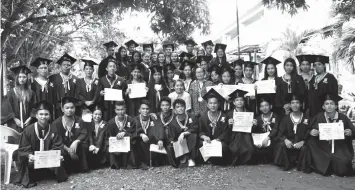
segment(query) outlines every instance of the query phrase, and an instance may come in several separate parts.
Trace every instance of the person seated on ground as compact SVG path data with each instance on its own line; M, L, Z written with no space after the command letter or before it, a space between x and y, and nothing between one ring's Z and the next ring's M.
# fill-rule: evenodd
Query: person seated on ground
M231 134L231 140L229 146L231 153L231 160L232 158L231 164L234 165L241 165L245 164L249 162L254 151L254 147L251 133L232 131ZM242 90L237 89L229 95L230 99L232 100L235 107L234 106L235 109L229 111L227 115L229 119L228 121L230 129L233 129L234 118L234 114L237 112L250 112L245 107L245 99L244 97L247 92Z
M175 116L171 122L168 126L167 139L167 153L169 158L173 158L172 165L175 167L195 166L196 149L197 139L197 134L198 128L196 123L193 119L185 110L186 104L184 100L178 98L174 101L173 106L175 112ZM182 143L185 139L186 141L189 152L179 157L175 157L175 155L173 147L173 143L178 141L178 142Z
M92 120L91 125L89 129L88 135L89 141L89 146L88 161L90 168L95 169L107 164L108 162L108 141L107 122L103 120L103 111L106 109L96 104L94 104L89 107L92 113Z
M321 112L317 115L313 119L310 124L310 137L307 143L308 145L311 156L311 161L310 166L312 170L323 175L327 175L334 174L340 176L345 176L354 175L354 171L352 167L352 160L354 156L354 151L352 141L354 140L355 130L354 126L347 117L343 114L337 112L338 103L342 98L335 94L329 94L327 93L322 95L323 106L324 112ZM332 140L319 140L319 123L343 123L344 127L344 139L331 141ZM332 144L334 144L334 153L332 153Z
M117 101L114 106L115 110L116 116L108 122L108 137L115 137L119 140L129 136L130 140L130 152L121 152L123 153L115 152L109 153L110 168L115 169L119 169L121 168L132 169L136 167L136 163L134 153L135 146L137 134L136 133L136 123L134 119L126 114L126 103L123 101Z
M156 120L153 120L151 116L149 115L150 111L150 104L148 100L142 100L139 110L140 115L134 117L135 123L136 121L137 137L136 160L141 169L146 170L148 169L148 166L152 156L152 161L160 161L157 159L166 156L156 153L151 153L150 157L150 145L155 144L159 145L162 150L163 146L164 130L162 125L157 125Z
M64 97L60 100L63 116L59 117L52 123L52 127L56 128L63 142L64 148L64 167L68 173L75 172L84 172L88 171L87 154L88 150L87 135L87 128L82 119L75 115L75 105L80 101L73 97Z
M34 182L40 178L44 177L46 170L50 170L54 173L56 178L58 182L66 181L68 177L62 162L60 167L53 168L49 169L34 169L34 165L35 159L34 155L36 150L37 151L60 150L63 155L63 145L62 140L55 127L50 125L49 122L50 121L53 109L53 105L45 100L40 102L35 105L37 122L25 128L21 135L19 146L17 153L14 160L18 161L19 168L14 179L14 183L22 186L28 188L38 185Z
M212 157L208 159L209 163L221 165L226 165L230 164L229 158L230 160L229 146L228 148L231 130L228 124L228 118L226 114L222 112L219 108L220 104L220 101L224 101L224 98L213 89L211 89L203 97L207 102L208 111L204 112L198 119L199 131L199 146L198 148L202 147L204 142L210 143L213 140L220 141L222 145L222 157Z
M297 169L300 171L306 171L307 148L305 143L309 134L308 127L308 119L301 110L302 106L304 100L303 97L296 94L289 94L286 100L290 105L291 112L282 118L279 126L278 137L278 142L275 146L275 150L274 163L278 166L282 167L286 171L292 169L297 164Z
M262 144L257 145L254 143L255 147L254 148L254 152L251 160L253 164L260 164L258 163L267 164L273 161L273 149L276 142L278 127L280 120L277 114L272 111L273 103L272 99L272 95L257 95L257 103L259 103L261 114L253 120L253 124L252 133L258 134L265 133L269 133L267 137L262 141Z

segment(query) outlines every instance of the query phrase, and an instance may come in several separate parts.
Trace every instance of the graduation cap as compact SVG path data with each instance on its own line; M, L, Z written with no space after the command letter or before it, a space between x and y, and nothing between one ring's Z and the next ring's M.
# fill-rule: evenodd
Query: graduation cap
M194 68L195 67L195 63L194 63L190 61L187 60L183 61L179 69L180 70L185 70L183 69L187 66L191 66L189 67Z
M204 47L205 50L208 45L213 46L214 46L213 42L211 40L207 40L209 41L206 41L200 44Z
M179 56L181 58L188 57L189 59L193 57L194 55L186 52L182 52Z
M235 91L230 94L229 93L229 97L233 99L240 98L240 97L244 98L244 97L248 92L243 90L237 89Z
M226 66L222 66L221 69L221 74L225 73L227 71L232 75L234 75L235 72L234 69L230 68L232 67Z
M102 44L107 48L109 48L114 47L112 48L119 46L113 41L112 41Z
M220 67L217 65L213 65L211 66L206 70L210 73L212 73L214 70L219 76L221 73L221 67Z
M152 75L155 73L160 72L158 73L162 73L163 67L159 65L154 65L149 68L151 71Z
M304 97L300 95L293 93L292 95L291 93L286 96L286 101L289 103L292 101L296 100L302 102L303 104L304 98Z
M87 67L85 66L89 66L93 68L95 67L93 66L98 64L97 63L91 60L84 59L80 59L85 63L83 68Z
M45 58L39 57L37 57L30 65L30 66L34 66L34 67L38 68L39 66L44 64L48 66L48 65L53 61Z
M58 61L56 62L61 65L63 61L68 61L72 64L76 62L76 59L68 54L66 53L61 57L60 57Z
M139 45L139 44L133 40L130 40L128 41L124 44L128 47L133 44L136 46L134 47L138 47Z
M264 65L272 64L276 66L278 64L282 62L270 56L266 58L262 61L260 62L262 63L266 64Z
M234 67L237 65L241 66L242 68L245 63L245 61L241 59L237 59L239 60L236 60L232 63Z
M244 66L244 68L249 67L249 68L253 68L253 70L255 66L259 64L258 63L250 61L245 61Z
M184 42L184 43L187 47L190 43L192 46L196 46L197 44L193 39L189 39Z
M89 106L88 107L88 108L92 113L97 110L103 111L102 112L106 110L106 108L105 108L99 104L93 104Z
M207 63L211 61L212 58L209 56L198 56L196 61L197 63L201 63L203 61L207 62Z
M176 68L174 64L170 63L165 65L164 64L163 68L165 72L169 70L173 70L173 72Z
M207 99L214 98L215 98L220 101L225 100L223 96L220 95L217 91L212 88L203 96L203 100L204 98L207 102L209 100Z
M153 43L149 44L143 44L142 47L143 45L143 50L145 50L145 49L150 47L152 50L152 52L154 52L154 48Z
M175 49L174 45L175 47L174 43L167 41L163 43L163 47L164 49L168 47L169 46L171 46L173 51L175 50Z
M225 52L227 45L225 44L216 43L214 51L216 54L218 50L221 49Z
M263 102L266 102L270 104L271 105L273 105L274 102L273 99L274 94L258 94L256 98L257 98L257 102L259 105Z
M74 97L66 96L64 97L63 97L57 102L61 103L61 106L63 106L68 103L73 103L74 105L78 103L80 100Z
M319 62L323 64L329 63L329 56L317 55L312 55L313 60L314 64L315 62Z
M48 110L50 112L54 111L53 110L53 104L46 100L42 100L42 101L35 103L34 107L36 111L43 110Z
M298 59L299 63L302 63L304 61L308 61L310 63L314 63L314 55L299 55L295 57Z
M17 75L22 72L26 74L28 74L32 72L26 65L19 65L21 66L14 67L10 69L10 70L16 74Z
M323 103L328 100L331 100L334 101L337 105L339 101L343 99L343 98L336 94L330 93L325 93L321 95L320 98L321 99Z

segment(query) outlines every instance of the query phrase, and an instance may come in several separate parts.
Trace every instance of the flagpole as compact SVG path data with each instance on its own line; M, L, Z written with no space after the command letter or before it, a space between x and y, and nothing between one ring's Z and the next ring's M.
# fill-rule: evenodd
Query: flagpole
M240 36L239 29L239 20L238 5L238 0L236 0L236 11L237 25L237 35L238 49L238 59L240 59L240 41L239 34Z

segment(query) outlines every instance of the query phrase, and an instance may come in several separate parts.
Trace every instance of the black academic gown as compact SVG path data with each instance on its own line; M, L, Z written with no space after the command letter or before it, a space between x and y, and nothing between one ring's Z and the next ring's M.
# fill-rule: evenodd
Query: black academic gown
M125 93L127 89L127 85L124 79L116 75L116 80L113 81L112 86L110 84L107 77L105 76L101 77L99 81L98 92L97 100L99 104L100 104L106 109L103 113L103 119L104 121L108 121L114 117L116 115L114 111L115 107L114 105L114 101L106 101L104 100L104 96L100 96L99 93L101 91L105 89L106 88L110 88L122 90L122 96L124 100L127 100L125 95L123 94Z
M254 100L253 98L252 100L250 96L248 96L245 98L246 108L249 110L255 113L253 114L256 115L257 115L258 110L257 105L256 96L254 96ZM245 84L241 79L237 84ZM251 84L255 84L256 80L254 78Z
M77 147L76 154L75 158L72 158L68 152L64 150L64 166L66 170L68 173L73 172L84 172L88 170L87 154L88 150L88 129L91 127L88 127L88 123L83 122L80 117L76 116L75 117L75 121L69 133L64 127L62 121L62 116L58 118L52 123L52 127L57 129L58 132L63 142L63 145L69 148L72 143L76 140L80 141Z
M251 133L237 132L231 132L231 140L229 146L231 152L232 158L232 165L242 165L248 163L250 160L254 151L254 146L252 137ZM230 110L227 115L229 119L233 119L233 116L234 110ZM228 128L233 129L233 125L231 123Z
M162 130L162 137L159 137L162 139L163 143L164 146L167 152L167 158L165 162L172 166L177 167L177 165L175 157L173 154L173 150L168 151L169 146L170 142L168 141L169 129L169 125L175 117L174 111L172 110L171 109L165 117L162 113L163 112L158 112L157 115L158 118L155 125Z
M352 136L345 136L345 140L334 140L334 153L331 153L331 147L332 149L331 141L319 140L319 137L309 136L308 144L311 157L311 169L323 175L334 173L335 175L342 176L346 176L353 175L352 160L354 156L354 151L352 142L355 137L355 130L354 126L349 119L344 115L338 112L338 119L334 122L338 122L342 121L344 125L344 130L349 128L352 132ZM319 114L314 117L310 124L310 129L319 129L319 123L327 123L325 117L324 112L320 112Z
M199 144L198 148L201 148L203 145L203 139L201 139L201 136L205 136L210 137L211 141L217 139L222 143L222 157L212 157L208 160L214 164L225 165L230 164L230 155L229 146L231 130L229 127L228 122L228 116L224 113L223 112L218 120L215 128L214 131L211 125L211 121L209 119L207 112L205 112L199 117L198 121L199 131Z
M93 154L93 152L92 151L88 153L88 162L90 167L92 168L96 168L101 166L107 163L109 159L108 156L108 135L107 124L104 120L101 125L98 128L97 134L95 131L95 126L94 122L90 122L90 128L88 129L89 143L89 147L92 145L98 148L99 150L97 154Z
M257 117L256 116L257 124L258 125L252 127L252 133L263 133L270 132L269 137L271 142L270 145L265 148L264 147L260 148L256 147L254 143L254 152L252 158L252 163L254 164L265 163L269 163L273 160L273 156L274 146L276 144L277 140L278 127L280 122L280 120L277 114L276 113L272 113L272 115L270 119L270 121L264 121L262 118L262 114Z
M323 79L317 84L319 85L315 87L315 77L313 77L309 83L310 84L308 93L308 97L309 115L311 119L315 116L320 112L323 111L322 107L323 103L322 103L320 98L323 94L327 93L331 93L337 95L338 95L338 84L337 80L332 74L328 73L327 73Z
M216 57L214 58L209 62L209 66L216 65L222 67L231 67L230 63L224 60L223 62L223 59L221 63L217 57Z
M100 92L96 92L98 91L98 86L99 80L97 79L93 79L93 81L90 85L90 90L88 91L86 87L86 83L84 79L85 78L80 78L82 79L78 79L76 85L77 90L77 94L76 97L81 101L83 106L84 106L86 101L95 101L96 97L95 96Z
M137 116L139 114L139 110L141 103L143 99L147 99L147 95L146 97L138 98L129 98L129 94L127 97L127 106L130 106L128 107L127 108L127 114L130 116ZM130 84L132 84L132 81L127 81L127 85ZM144 90L140 90L142 91L146 91L145 88ZM141 83L145 83L143 80Z
M156 91L154 87L155 84L153 83L151 83L148 88L149 88L148 92L147 93L147 97L151 105L151 107L150 112L155 113L159 112L160 111L160 107L159 103L161 98L169 95L169 90L165 84L160 84L162 85L162 89L160 91Z
M309 129L307 128L308 124L308 119L304 116L301 121L301 123L297 125L296 132L295 134L294 129L294 124L291 119L290 114L284 116L280 123L278 131L277 142L274 146L275 146L275 150L274 163L278 166L283 167L284 170L289 170L295 166L296 161L298 160L297 169L301 171L308 171L306 168L306 162L308 159L307 152L308 154L307 147L307 139L309 135ZM297 149L293 148L288 149L285 144L285 139L287 139L293 143L291 144L295 144L301 141L305 142L301 149Z
M108 126L108 137L116 137L118 133L125 132L125 136L129 136L130 138L130 146L131 150L129 152L125 153L109 153L109 156L110 166L112 169L129 168L136 168L135 153L137 135L136 128L136 124L135 120L131 117L126 115L127 119L124 125L123 129L119 129L119 128L116 123L115 119L116 117L112 118L108 123L107 128Z
M20 139L19 148L17 151L17 156L14 157L14 160L17 160L18 164L18 170L15 177L13 182L16 184L19 184L27 188L32 183L44 177L43 170L45 169L34 169L33 163L29 163L28 158L29 154L35 155L34 154L35 151L40 151L40 141L35 131L35 126L36 125L32 124L26 128L22 133ZM44 151L53 150L61 150L63 156L63 145L61 137L58 133L57 129L52 126L50 128L44 129L44 133L42 132L40 127L38 127L39 132L39 138L44 138L48 132L48 136L44 140ZM51 168L55 175L58 182L64 182L68 177L62 163L61 166L56 168Z
M54 84L48 80L44 87L42 87L35 79L31 85L31 88L33 92L34 92L37 98L37 101L40 101L45 100L51 103L57 103L59 99L59 95L54 87ZM55 111L55 109L54 109L52 118L55 119L54 117L56 116Z

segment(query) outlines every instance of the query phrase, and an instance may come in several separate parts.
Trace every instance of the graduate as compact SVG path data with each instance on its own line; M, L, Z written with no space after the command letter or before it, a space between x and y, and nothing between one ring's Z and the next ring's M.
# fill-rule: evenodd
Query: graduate
M151 54L151 65L154 65L158 63L158 55L157 57L158 53L154 52Z
M80 100L73 97L64 97L60 100L61 110L62 108L63 115L58 118L50 125L54 128L56 128L60 137L63 142L64 148L64 167L67 173L75 172L87 172L88 170L87 153L89 149L88 142L88 125L79 117L75 115L75 106Z
M218 85L233 85L234 80L234 70L230 67L222 67L221 70L221 83ZM228 99L223 102L225 103L221 103L220 107L223 112L228 112L233 106L231 104L229 99Z
M143 80L146 82L149 82L150 78L150 71L149 67L153 66L152 65L150 62L150 54L148 52L144 52L142 55L143 57L143 61L140 63L145 67L140 71L142 72L141 75L143 76Z
M98 84L99 80L93 77L94 70L94 66L97 65L94 61L82 59L84 63L84 67L85 77L77 80L76 86L77 88L76 94L77 93L76 97L82 101L84 107L88 107L94 104L96 97L98 89Z
M354 151L352 143L353 139L354 141L355 130L354 126L351 122L346 116L342 114L337 112L338 103L342 98L336 94L328 93L324 93L321 98L323 105L324 112L321 112L314 117L310 124L311 131L310 132L310 136L307 142L311 156L311 169L320 174L325 175L329 175L334 174L338 176L347 176L354 175L354 171L352 167L352 160L354 156ZM343 123L344 127L344 135L345 139L341 140L334 140L334 143L330 140L319 140L319 123ZM332 153L332 144L334 144L334 153Z
M216 65L213 65L209 67L207 71L208 71L210 77L209 79L212 83L213 86L217 85L221 83L221 69L220 67Z
M109 153L110 167L113 169L127 168L128 169L136 168L136 163L134 154L135 152L134 148L135 148L137 134L136 129L136 123L134 119L126 114L127 107L125 101L117 101L114 105L114 110L116 114L108 123L108 137L116 137L117 139L121 139L125 137L130 137L130 146L131 150L126 153Z
M231 160L232 158L231 164L234 165L240 165L247 164L251 159L254 152L254 146L252 137L251 133L237 132L231 132L231 138L229 146L231 153ZM230 129L233 129L233 124L234 122L233 117L235 112L250 112L246 109L245 104L245 100L244 96L248 93L245 91L237 89L228 96L232 99L235 109L231 110L227 113L229 126Z
M204 49L205 49L206 53L205 55L211 58L208 59L212 60L213 58L212 51L213 53L213 47L214 45L212 41L211 40L207 40L209 41L206 41L201 44Z
M166 62L168 65L171 61L171 54L175 49L175 44L171 42L166 41L166 42L163 43L163 50L165 54L166 58Z
M168 126L167 141L168 139L167 152L171 155L175 157L175 163L174 167L184 167L188 166L190 167L195 166L196 148L197 141L198 125L196 120L191 117L186 111L186 105L184 100L180 99L176 99L173 103L173 107L176 114ZM175 156L173 148L173 142L177 141L182 142L185 138L189 152L186 154L177 158Z
M292 58L287 58L284 62L284 69L286 73L282 76L275 79L276 86L275 105L274 111L282 118L285 114L289 114L291 112L290 108L290 104L286 102L286 99L289 94L296 93L301 96L305 96L305 84L303 78L297 74L297 68L295 60Z
M153 43L149 43L151 44L145 44L141 45L143 46L143 51L148 53L151 54L154 52L154 47Z
M200 47L197 51L196 55L199 56L205 56L205 54L206 54L204 49L201 48ZM211 57L209 56L208 56L209 58ZM212 61L212 58L211 59Z
M134 58L130 56L133 56L133 52L135 51L138 46L139 48L139 44L133 40L130 40L125 43L125 44L128 49L128 53L129 51L128 56L132 58ZM131 61L133 60L128 60Z
M169 94L168 96L172 101L173 102L177 99L183 99L185 101L186 107L185 107L187 112L188 111L190 112L192 108L191 97L189 93L185 91L185 89L184 82L180 79L179 79L175 81L174 88L175 91Z
M186 45L186 49L187 53L192 54L193 54L194 47L198 44L192 39L189 39L185 41L184 44Z
M306 89L305 93L305 97L308 98L309 94L310 84L310 82L314 76L312 72L311 71L314 56L310 55L300 55L296 56L300 66L299 68L300 70L300 75L303 79L305 83ZM303 109L308 109L308 105L309 100L307 99L306 98L305 103ZM308 111L309 113L309 110Z
M49 71L48 65L49 67L49 65L52 61L48 59L39 57L36 60L31 63L31 66L33 66L38 69L37 70L37 77L35 77L31 85L31 90L35 93L38 100L39 101L46 100L50 102L51 103L57 103L58 99L58 96L54 87L53 83L50 83L48 79ZM52 113L55 111L51 111L52 115L50 116L52 117L56 116Z
M269 133L269 135L263 140L261 145L254 145L254 152L251 160L253 164L257 164L262 163L267 164L273 161L273 147L277 140L278 127L280 122L278 115L276 113L272 112L273 96L272 94L266 94L262 95L258 95L257 100L261 114L254 119L253 122L252 133Z
M107 57L105 57L99 64L98 73L98 77L100 78L105 75L106 75L107 72L106 71L108 57L116 57L115 53L115 49L118 45L113 41L111 41L103 44L106 48L107 53ZM117 52L120 53L120 51Z
M38 100L35 93L31 90L28 75L31 71L26 65L21 65L10 69L15 75L15 87L9 90L6 96L8 101L11 105L11 108L3 108L3 110L8 110L14 113L13 119L12 120L16 123L12 123L11 127L18 132L22 132L24 128L30 125L33 115L32 111L33 105ZM8 111L1 111L5 113Z
M207 56L198 56L196 60L197 64L197 66L202 68L204 70L205 74L204 76L205 80L209 80L210 77L208 71L207 71L209 67L208 63L212 60L209 59L211 58Z
M49 169L34 169L34 165L35 159L34 155L35 151L60 150L63 156L63 145L61 137L58 133L57 129L50 125L51 113L53 110L53 105L47 101L43 100L35 104L36 115L37 121L26 128L22 133L20 139L19 147L17 151L17 156L14 157L14 160L18 162L18 170L15 175L14 182L17 185L23 186L25 188L29 188L38 185L34 182L40 178L45 177L46 170L54 172L56 179L58 183L66 181L68 177L61 161L61 167L58 167Z
M89 106L89 108L92 113L92 120L90 128L88 130L89 147L88 158L88 163L91 169L95 169L107 164L108 162L108 137L107 122L103 120L103 112L106 108L102 108L100 105L94 104Z
M144 66L141 64L135 64L132 68L130 80L127 81L127 84L145 83L145 89L140 91L148 91L147 85L148 85L146 81L143 80L142 72L144 71ZM140 98L129 98L129 93L133 90L130 90L132 89L127 87L127 89L125 93L125 95L128 99L127 100L129 107L127 111L127 114L130 116L134 116L138 115L138 111L140 107L141 101L144 99L146 99L146 97Z
M116 52L116 57L114 57L117 61L117 69L116 74L121 77L127 80L128 80L130 71L131 71L131 64L129 61L129 59L127 53L127 49L123 46L121 46L118 50L117 54ZM106 69L107 65L107 62L104 69L104 74L108 73L107 72Z
M289 94L286 100L290 105L291 112L283 117L279 125L278 134L278 142L275 146L275 151L274 162L277 166L282 167L286 171L291 169L296 166L297 161L297 169L300 171L306 171L307 149L305 144L309 135L308 124L308 118L302 111L303 98L297 94Z
M105 88L111 88L115 89L122 90L122 98L125 99L124 93L125 93L127 89L127 85L124 79L120 77L116 74L115 73L117 69L116 64L116 60L112 57L108 60L108 64L106 69L108 74L104 76L99 79L99 84L98 91L100 96L96 96L98 97L98 103L102 106L108 110L104 110L103 118L106 122L107 121L111 119L115 116L114 111L114 105L113 101L105 101L104 98L105 92Z
M157 153L151 153L152 159L150 157L150 144L156 144L162 149L164 148L163 144L164 138L164 129L162 125L158 125L156 121L151 118L150 113L150 102L144 99L141 103L139 110L139 115L134 117L136 123L137 135L137 144L136 155L137 165L139 165L141 169L146 170L148 169L149 161L151 160L155 162L155 165L158 165L160 161L164 160L165 156Z
M322 104L319 99L320 96L326 93L338 94L338 82L336 78L331 74L326 71L326 63L329 63L329 57L325 56L318 55L314 55L313 58L314 65L317 75L311 79L309 83L310 84L308 94L309 112L310 118L312 118L320 112L323 111L322 108Z
M175 84L174 75L175 77L174 73L176 69L177 68L173 65L175 64L168 64L163 67L163 75L165 82L166 85L169 90L169 94L170 93L174 92L174 82Z
M205 72L202 68L198 67L195 71L196 80L192 82L190 86L189 93L191 97L192 105L192 110L196 116L198 116L202 113L205 113L207 110L207 103L203 98L203 97L206 93L207 92L206 87L212 86L212 82L210 81L205 80L204 75L205 77Z
M181 65L181 62L179 60L179 55L178 53L174 51L173 53L172 51L171 58L171 64L172 64L174 65L176 69L175 73L176 75L180 75L181 71L180 73L179 69Z
M181 64L180 68L183 72L180 78L184 80L184 84L185 90L186 91L188 92L190 88L191 83L194 81L193 72L194 67L194 63L189 61L185 61Z
M278 77L277 69L277 65L282 62L270 56L261 61L261 63L265 64L264 73L264 78L263 76L262 80L275 80L276 77Z
M161 97L168 96L169 94L169 89L168 89L162 76L162 73L163 67L159 66L160 65L156 65L151 67L150 66L151 76L151 80L148 85L148 88L147 97L151 105L150 111L153 113L155 113L159 112L160 108L159 104L160 102Z
M229 128L227 115L219 109L219 104L224 98L213 89L209 90L203 97L207 102L208 111L203 112L201 116L198 120L199 132L199 144L198 148L202 147L204 142L210 143L212 140L216 140L222 142L222 157L212 157L208 160L213 164L226 165L230 164L229 142L230 140L231 128Z
M142 62L142 56L140 52L138 51L133 51L131 56L130 63L131 65L138 64Z
M217 43L215 46L214 53L216 53L216 57L211 60L210 65L217 65L221 67L228 67L230 66L229 62L227 62L225 51L227 46L226 44L221 44Z
M164 52L159 52L158 55L158 61L157 65L162 66L162 67L166 64L165 60L166 62L166 58Z
M243 82L242 80L244 77L243 66L245 65L245 61L241 59L239 59L237 60L232 63L234 68L235 73L234 74L235 81L234 84L237 85L238 83L242 83Z
M248 61L246 61L244 65L244 76L240 82L237 84L255 84L256 80L252 78L255 71L255 66L258 66L258 64L254 62ZM255 96L247 96L246 99L246 107L255 114L259 111L257 111L257 106ZM256 90L256 85L255 88Z

